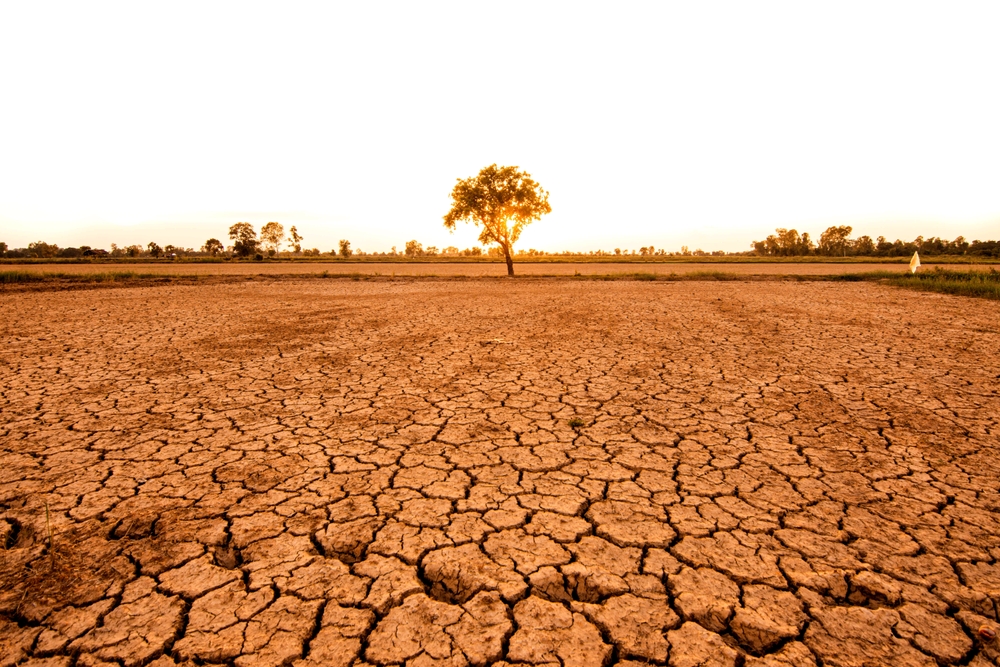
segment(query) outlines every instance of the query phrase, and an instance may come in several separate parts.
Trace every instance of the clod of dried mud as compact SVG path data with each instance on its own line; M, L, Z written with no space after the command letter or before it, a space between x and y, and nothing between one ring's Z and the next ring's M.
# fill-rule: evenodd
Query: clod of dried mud
M701 665L1000 665L997 634L1000 597L1000 304L896 291L871 284L771 283L341 282L285 281L7 294L0 332L0 665L169 667L182 664L279 665Z

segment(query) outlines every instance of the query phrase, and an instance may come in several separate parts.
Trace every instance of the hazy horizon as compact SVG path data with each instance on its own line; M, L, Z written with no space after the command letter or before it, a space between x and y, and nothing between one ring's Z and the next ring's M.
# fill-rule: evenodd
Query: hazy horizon
M234 3L149 5L37 2L0 7L0 80L8 101L0 111L0 240L19 248L39 239L62 246L158 243L197 247L239 221L296 225L307 247L330 251L342 237L364 251L386 251L411 239L439 247L475 245L477 233L468 225L449 235L441 223L454 182L492 163L521 166L551 193L552 213L528 227L517 247L558 251L646 247L743 251L781 226L817 236L830 225L852 225L855 236L1000 238L1000 92L996 87L1000 50L992 33L1000 18L1000 6L987 2L952 5L900 2L805 5L789 2L684 6L639 3L623 6L505 3L503 12L461 3L347 5Z

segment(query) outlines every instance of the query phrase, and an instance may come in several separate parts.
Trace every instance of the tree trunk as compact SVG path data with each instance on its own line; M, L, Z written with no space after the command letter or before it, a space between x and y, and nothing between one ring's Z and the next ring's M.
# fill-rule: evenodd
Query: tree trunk
M510 250L508 246L504 245L503 248L509 277L513 277L514 275L513 263Z

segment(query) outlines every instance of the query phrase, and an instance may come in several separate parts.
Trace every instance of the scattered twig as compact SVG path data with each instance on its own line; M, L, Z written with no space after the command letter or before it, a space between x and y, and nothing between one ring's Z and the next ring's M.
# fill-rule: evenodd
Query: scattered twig
M48 538L48 546L50 561L54 563L53 539L50 520L49 500L46 497L45 501L46 523Z

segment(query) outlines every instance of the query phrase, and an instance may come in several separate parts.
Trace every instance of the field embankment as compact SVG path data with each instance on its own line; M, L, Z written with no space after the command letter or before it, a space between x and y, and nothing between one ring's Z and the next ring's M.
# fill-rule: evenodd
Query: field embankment
M111 263L102 261L76 264L50 263L18 264L10 270L33 272L74 274L135 272L140 274L266 276L284 275L337 274L381 276L427 276L448 277L455 276L478 277L507 275L504 263L486 262L439 262L421 261L407 262L301 261L250 261L208 262L170 261L135 263ZM514 264L518 276L562 276L623 274L640 272L660 275L714 272L724 272L745 275L831 275L857 272L862 266L864 271L904 272L906 263L880 262L651 262L606 262L602 261L550 262L519 261ZM968 270L971 265L961 263L935 264L948 270ZM973 264L976 270L1000 269L1000 261L992 264Z
M1000 300L1000 273L994 268L964 270L936 267L913 274L898 269L863 272L823 271L765 271L756 273L714 269L705 270L702 265L688 265L687 270L666 272L648 271L549 273L522 273L520 278L618 281L623 280L646 281L814 281L879 282L909 289ZM362 280L427 279L507 279L506 276L476 271L463 273L453 272L351 272L329 271L302 273L248 273L201 271L190 271L190 265L172 264L164 267L182 269L174 272L156 271L54 271L26 270L0 271L0 290L35 291L131 286L150 286L183 283L227 283L260 280L347 279Z

